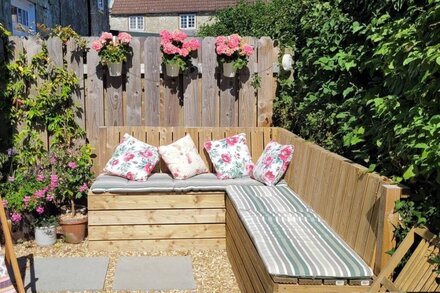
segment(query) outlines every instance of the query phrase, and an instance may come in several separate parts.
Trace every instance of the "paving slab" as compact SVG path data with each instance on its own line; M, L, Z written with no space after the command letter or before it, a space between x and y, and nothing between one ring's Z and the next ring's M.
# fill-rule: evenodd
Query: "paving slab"
M193 274L191 258L188 256L144 256L140 257L120 257L117 262L114 281L112 288L114 290L190 290L196 289L196 286Z

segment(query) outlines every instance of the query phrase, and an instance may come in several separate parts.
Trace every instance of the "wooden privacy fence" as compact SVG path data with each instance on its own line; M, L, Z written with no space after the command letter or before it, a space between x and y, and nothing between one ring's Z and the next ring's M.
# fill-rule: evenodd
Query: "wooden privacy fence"
M215 50L215 38L211 37L200 39L201 47L192 61L193 66L177 78L170 78L162 73L162 66L159 37L150 37L146 38L133 38L130 44L133 54L124 65L123 75L119 77L109 77L106 68L99 64L100 59L96 51L89 49L86 53L78 52L76 44L68 42L64 54L61 41L57 38L50 38L47 42L49 54L57 65L62 65L64 59L68 67L75 72L79 79L80 87L73 99L83 108L83 115L77 119L79 124L85 130L92 146L97 146L98 128L102 126L206 126L210 127L229 126L251 127L256 126L270 126L272 118L272 106L276 88L274 76L278 53L271 39L264 37L260 39L246 37L245 40L256 48L255 53L250 57L247 67L237 74L237 78L224 78L217 62ZM26 53L29 60L33 55L41 50L41 40L31 37L27 39L12 37L8 39L13 47L15 57L22 52ZM97 37L86 37L89 46Z

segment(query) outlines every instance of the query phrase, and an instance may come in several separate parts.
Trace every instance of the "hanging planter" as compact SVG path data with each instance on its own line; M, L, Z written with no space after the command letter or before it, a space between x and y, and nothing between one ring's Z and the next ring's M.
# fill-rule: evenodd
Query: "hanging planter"
M174 32L169 32L168 30L164 30L160 32L161 38L161 44L162 60L165 65L165 74L170 77L178 77L180 72L181 71L185 71L191 64L191 54L197 51L200 47L200 42L196 39L187 40L187 35L183 32L179 30L175 30Z
M122 63L127 60L127 56L132 55L132 50L129 45L130 41L132 40L132 36L130 34L123 32L119 33L118 36L114 36L110 33L104 32L98 40L96 40L92 43L92 47L98 54L101 59L100 63L107 66L110 77L117 77L121 76L122 72Z
M180 66L176 64L165 63L166 70L166 74L170 77L177 77L179 74L180 70Z
M233 65L233 62L227 62L223 63L223 75L226 77L230 78L234 78L236 74L236 70Z
M56 234L57 236L56 229L56 225L51 225L47 226L35 227L35 241L38 246L49 246L53 245L56 241Z
M117 62L119 63L109 63L107 64L109 73L109 76L113 77L117 77L121 76L122 72L122 62Z

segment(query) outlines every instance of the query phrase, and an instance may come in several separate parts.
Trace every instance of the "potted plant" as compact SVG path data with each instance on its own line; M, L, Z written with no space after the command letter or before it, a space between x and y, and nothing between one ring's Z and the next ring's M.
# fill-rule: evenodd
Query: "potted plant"
M218 36L215 43L218 62L223 65L223 75L231 78L235 77L236 71L240 70L246 66L248 62L248 57L253 54L254 50L252 46L244 42L244 40L237 34L233 34L229 36Z
M160 32L161 38L161 50L163 54L162 60L165 65L166 69L166 74L171 77L177 77L180 71L183 71L187 69L191 63L191 52L197 51L200 47L200 43L197 39L193 39L185 41L187 39L187 35L183 32L179 30L175 30L174 32L169 32L168 30L164 30Z
M92 165L91 154L91 149L88 144L81 146L72 144L64 148L57 149L51 153L50 158L55 173L51 177L51 183L57 186L56 193L57 199L60 206L61 213L59 217L59 223L62 228L64 236L64 240L69 243L79 243L83 241L85 237L88 218L86 208L77 203L86 195L88 191L90 182L93 175L91 169Z
M3 204L6 209L13 224L18 224L22 222L29 221L34 229L34 233L36 244L40 246L50 246L56 242L56 230L57 222L54 192L56 187L50 184L48 178L41 169L36 172L29 172L26 170L16 170L15 174L9 176L6 182L1 185L1 190L5 197Z
M130 34L123 32L119 33L118 36L113 36L111 33L105 32L100 36L100 38L92 43L92 48L97 51L101 59L101 64L107 66L109 71L109 76L120 76L122 73L122 63L127 60L127 56L132 54L129 44L132 38Z

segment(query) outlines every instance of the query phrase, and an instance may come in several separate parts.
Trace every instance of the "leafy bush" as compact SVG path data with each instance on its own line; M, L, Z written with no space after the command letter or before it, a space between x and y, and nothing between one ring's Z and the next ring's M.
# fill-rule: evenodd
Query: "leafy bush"
M293 47L295 52L295 65L294 80L289 79L287 74L281 73L278 80L278 91L275 107L274 123L369 167L371 171L376 171L410 187L412 192L410 200L398 202L396 208L403 218L404 230L415 224L427 226L437 233L440 226L440 104L439 98L440 38L440 0L412 1L372 1L360 0L354 1L274 0L268 3L258 2L252 5L243 2L236 7L223 10L217 14L217 22L203 27L200 32L202 36L237 33L259 37L269 36L280 41L282 47Z

